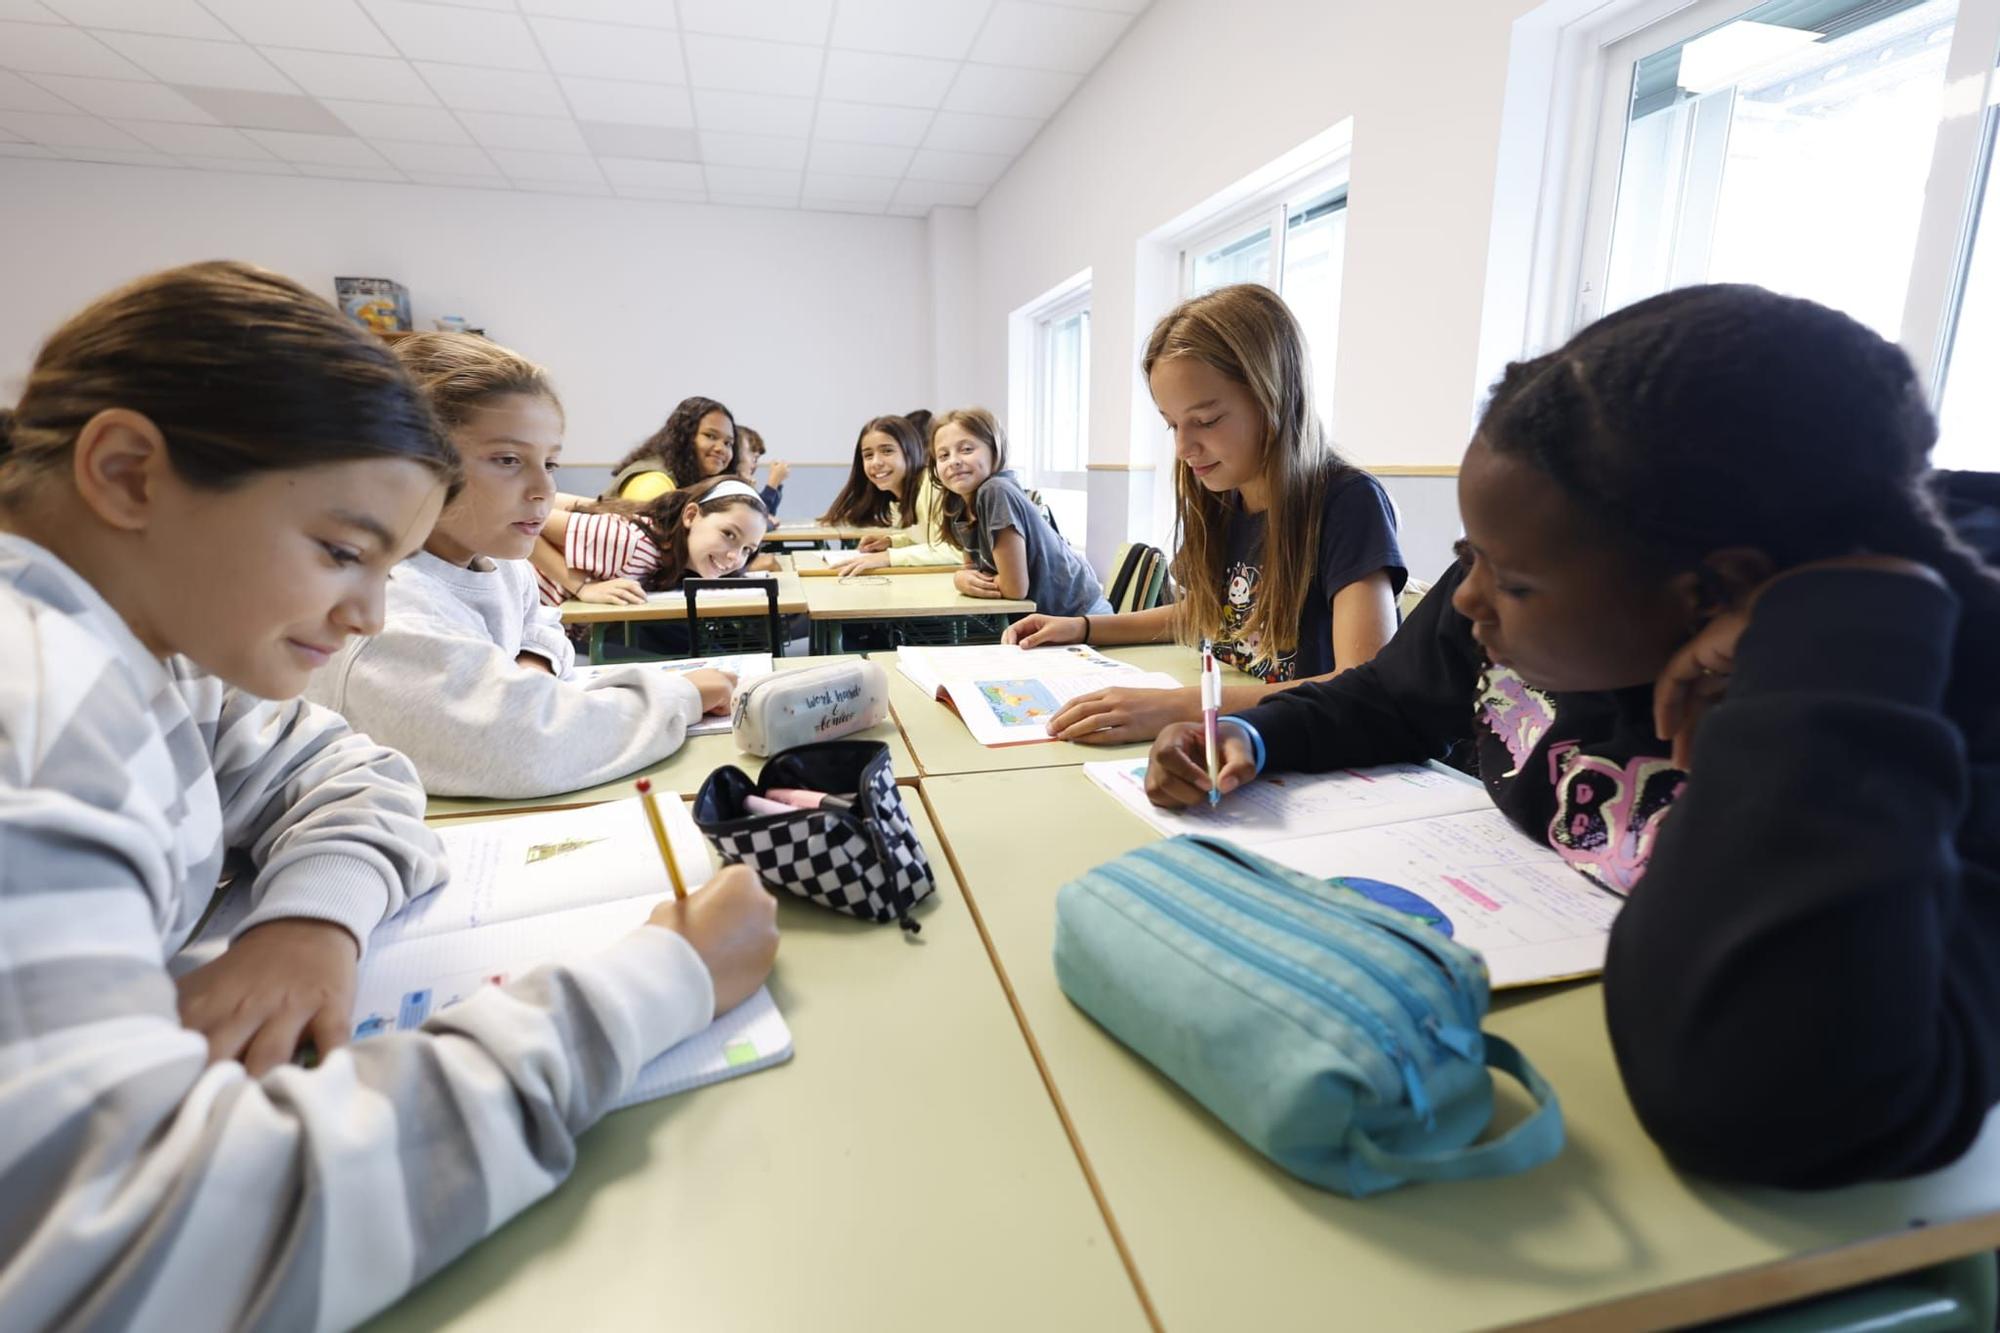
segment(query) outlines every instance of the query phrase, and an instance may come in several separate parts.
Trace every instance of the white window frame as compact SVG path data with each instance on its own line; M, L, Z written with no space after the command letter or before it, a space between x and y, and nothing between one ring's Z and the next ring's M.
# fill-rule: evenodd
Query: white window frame
M1091 270L1085 269L1062 282L1010 315L1009 395L1010 463L1035 488L1084 491L1089 458L1090 372L1090 320L1085 330L1085 376L1081 401L1084 456L1079 470L1057 470L1047 460L1050 381L1049 364L1052 327L1079 312L1092 313Z
M1541 205L1535 231L1523 354L1548 349L1601 315L1623 151L1633 65L1644 56L1724 23L1756 6L1754 0L1621 0L1589 7L1560 28L1556 38L1556 89L1550 100L1543 157ZM1938 406L1977 204L1996 62L2000 64L2000 0L1959 0L1934 148L1898 339L1912 358Z
M1284 271L1289 207L1295 200L1316 198L1330 191L1348 189L1350 157L1344 150L1334 162L1318 164L1285 180L1180 242L1178 290L1183 299L1194 290L1194 265L1199 257L1268 227L1271 232L1270 265L1261 282L1282 295L1281 282Z

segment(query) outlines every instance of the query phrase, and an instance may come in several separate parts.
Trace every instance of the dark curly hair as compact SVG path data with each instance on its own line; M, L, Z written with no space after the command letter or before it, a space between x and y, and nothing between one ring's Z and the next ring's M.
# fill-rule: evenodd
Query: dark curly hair
M678 486L688 486L704 478L695 447L700 422L711 412L720 412L730 420L732 436L731 456L723 472L734 473L738 463L733 414L721 402L697 396L682 399L655 433L635 447L614 466L614 474L622 473L633 464L655 457Z

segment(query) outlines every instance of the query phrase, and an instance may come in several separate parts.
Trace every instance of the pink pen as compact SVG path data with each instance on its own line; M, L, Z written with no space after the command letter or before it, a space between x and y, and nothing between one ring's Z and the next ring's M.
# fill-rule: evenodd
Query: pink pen
M1221 793L1219 789L1219 756L1218 721L1222 690L1220 673L1214 659L1211 645L1205 639L1202 646L1202 671L1200 689L1209 790L1208 795L1211 806L1219 803Z

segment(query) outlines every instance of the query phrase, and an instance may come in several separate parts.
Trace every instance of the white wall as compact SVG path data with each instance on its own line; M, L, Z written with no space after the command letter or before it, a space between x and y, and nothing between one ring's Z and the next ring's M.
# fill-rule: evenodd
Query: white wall
M1137 296L1146 285L1139 239L1344 118L1353 119L1350 209L1338 370L1339 396L1328 416L1343 451L1365 466L1455 464L1474 412L1482 301L1511 25L1533 0L1435 0L1419 5L1360 0L1157 0L981 204L977 240L980 395L997 408L1006 402L1006 316L1071 273L1093 269L1091 457L1099 466L1152 463L1164 438L1149 410L1134 411L1139 341L1167 303ZM1144 474L1092 471L1092 557L1102 564L1121 535L1098 517L1143 512ZM1430 537L1412 561L1426 576L1446 558ZM1450 524L1426 513L1418 525L1429 534ZM1432 485L1420 494L1446 497L1450 488Z
M846 465L860 421L927 402L933 392L927 228L920 220L0 159L0 398L14 398L40 341L61 319L120 281L170 264L219 257L243 258L277 269L330 296L335 274L393 276L410 289L418 328L440 314L463 314L501 341L549 366L565 399L569 423L566 463L609 463L655 428L681 396L698 393L718 398L765 435L774 457ZM794 489L830 493L840 475L830 468L797 477ZM787 517L818 513L813 495L787 490Z

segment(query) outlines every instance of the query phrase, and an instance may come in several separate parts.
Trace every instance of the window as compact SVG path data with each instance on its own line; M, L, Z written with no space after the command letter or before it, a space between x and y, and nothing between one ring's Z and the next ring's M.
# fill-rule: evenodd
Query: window
M1037 325L1037 383L1033 475L1039 484L1057 487L1082 487L1087 458L1090 354L1089 349L1090 312L1087 306L1042 318Z
M1347 192L1344 165L1245 210L1188 244L1182 253L1182 294L1189 297L1235 283L1259 283L1279 292L1299 322L1308 344L1316 408L1325 416L1332 400L1346 226Z
M1699 0L1599 47L1594 132L1582 140L1587 159L1574 282L1554 293L1570 313L1552 332L1569 332L1606 313L1674 286L1720 281L1751 282L1835 306L1904 345L1930 384L1945 424L1940 466L2000 468L2000 386L1989 373L1948 374L1951 363L1989 367L2000 350L2000 257L1975 245L1995 130L1983 96L2000 42L2000 0ZM1627 22L1648 0L1621 7Z

